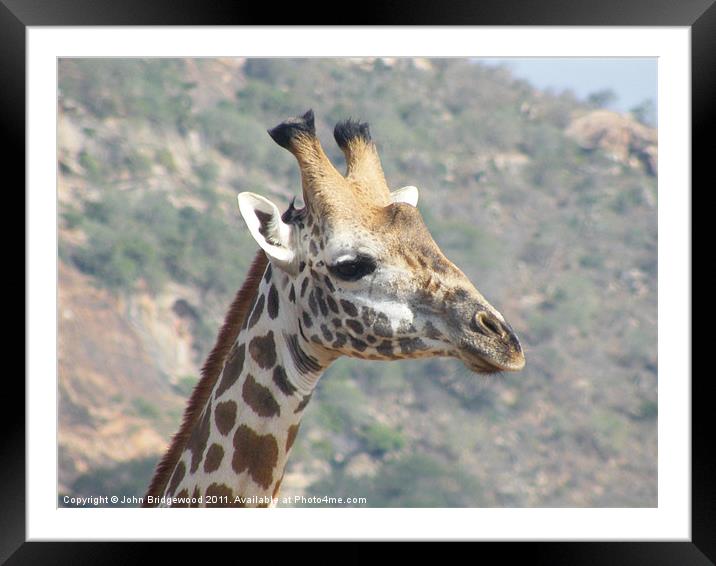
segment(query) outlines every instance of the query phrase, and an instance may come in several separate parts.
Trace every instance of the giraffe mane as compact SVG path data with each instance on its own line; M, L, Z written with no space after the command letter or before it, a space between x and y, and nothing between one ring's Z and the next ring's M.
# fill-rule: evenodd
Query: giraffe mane
M268 262L267 255L260 249L254 258L246 278L231 305L220 330L215 344L201 369L201 378L195 387L185 410L181 427L172 440L169 448L159 463L144 499L143 507L149 507L147 500L148 496L161 497L172 473L189 439L190 434L200 415L223 368L226 357L238 335L245 318L253 303L262 277Z

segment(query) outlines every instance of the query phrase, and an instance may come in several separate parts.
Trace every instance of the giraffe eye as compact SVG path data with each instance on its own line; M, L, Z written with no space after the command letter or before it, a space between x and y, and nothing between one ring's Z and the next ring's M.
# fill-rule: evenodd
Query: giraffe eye
M373 257L361 255L354 258L346 259L329 266L329 271L338 278L348 281L356 281L373 272L376 268L376 263Z

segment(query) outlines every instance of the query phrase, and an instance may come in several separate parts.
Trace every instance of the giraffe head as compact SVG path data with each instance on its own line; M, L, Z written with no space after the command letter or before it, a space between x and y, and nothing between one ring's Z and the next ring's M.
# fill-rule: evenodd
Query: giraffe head
M502 316L451 261L446 258L432 238L417 208L418 190L411 186L391 192L386 183L376 148L367 125L350 120L337 124L333 134L347 161L346 175L339 174L323 151L315 131L313 112L309 110L304 116L285 121L268 132L273 139L297 158L301 173L305 207L297 210L292 204L283 216L270 200L252 193L239 194L239 208L254 238L270 259L272 268L288 281L283 298L284 305L298 321L298 329L304 339L336 356L343 355L368 359L397 359L442 356L458 357L471 371L485 373L523 368L525 360L518 338Z

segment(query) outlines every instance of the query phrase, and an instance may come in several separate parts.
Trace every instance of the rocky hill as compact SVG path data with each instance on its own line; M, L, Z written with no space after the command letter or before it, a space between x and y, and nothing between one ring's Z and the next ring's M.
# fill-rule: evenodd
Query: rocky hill
M526 348L527 366L523 372L484 379L468 373L459 363L448 360L384 363L340 359L321 380L304 420L281 491L287 494L364 496L370 506L655 506L657 501L657 302L656 131L630 117L587 106L568 93L557 95L540 92L505 71L462 60L87 59L59 61L58 194L61 209L59 295L60 494L143 494L155 464L177 427L186 401L235 289L239 287L256 248L236 211L235 194L242 190L257 191L285 204L301 190L295 161L267 137L265 129L312 106L316 112L318 129L331 158L339 164L343 158L330 141L333 123L348 116L369 120L391 186L419 185L422 213L438 244L512 323Z

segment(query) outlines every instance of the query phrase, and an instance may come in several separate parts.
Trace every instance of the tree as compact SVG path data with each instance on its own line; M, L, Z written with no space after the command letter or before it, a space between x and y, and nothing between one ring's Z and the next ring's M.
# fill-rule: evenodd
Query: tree
M605 108L615 103L618 98L617 94L611 89L604 89L588 94L587 101L590 106L597 108Z
M634 118L641 123L650 127L656 127L657 110L654 100L649 98L630 109L629 111Z

